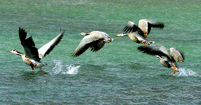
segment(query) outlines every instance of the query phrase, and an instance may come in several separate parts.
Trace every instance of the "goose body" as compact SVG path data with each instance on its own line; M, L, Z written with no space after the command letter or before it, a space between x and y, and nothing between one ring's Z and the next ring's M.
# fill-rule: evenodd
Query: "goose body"
M173 71L174 71L172 75L176 73L174 72L179 72L178 68L179 69L177 62L184 62L184 56L182 52L177 49L173 47L170 48L170 52L168 52L168 51L164 46L158 45L150 45L148 46L142 46L138 47L138 50L142 51L144 53L151 54L149 55L154 55L159 58L161 64L164 66L168 68L173 67Z
M64 34L64 32L60 33L59 35L43 46L39 49L38 50L35 46L35 44L32 38L33 37L26 38L27 34L27 33L23 28L19 28L19 36L21 43L22 47L23 46L25 53L26 54L21 53L15 49L11 50L10 52L17 55L21 56L22 60L27 64L32 67L31 68L33 71L35 67L36 68L40 68L40 69L43 73L47 73L42 70L43 65L44 66L48 64L41 62L41 58L42 58L49 54L53 49L61 40Z
M84 32L80 33L80 35L84 35L84 37L80 42L78 46L75 50L72 55L75 57L80 55L85 52L88 48L91 48L91 51L95 52L101 49L105 44L105 43L109 43L113 41L113 40L107 33L100 31L93 31L86 33Z
M149 45L154 43L154 41L150 41L145 37L141 35L137 32L131 32L127 33L121 33L116 35L116 37L123 36L127 36L132 40L137 43L141 43L145 45L143 46Z

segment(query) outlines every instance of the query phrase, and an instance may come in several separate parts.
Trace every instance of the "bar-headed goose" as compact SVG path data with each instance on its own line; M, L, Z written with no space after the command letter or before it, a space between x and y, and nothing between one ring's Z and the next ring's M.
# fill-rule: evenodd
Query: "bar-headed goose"
M150 33L151 29L151 27L158 28L163 28L164 26L165 25L161 22L158 22L146 19L140 19L139 22L138 27L134 22L130 21L128 22L126 26L125 26L123 30L126 33L121 33L116 35L116 37L123 36L129 36L130 39L137 43L143 43L144 45L145 47L147 43L149 45L154 43L154 41L150 41L146 38L149 33Z
M107 33L100 31L92 31L87 33L83 32L79 34L81 35L85 35L83 39L80 42L78 46L72 54L72 56L76 57L77 56L81 55L83 53L89 48L91 48L91 51L95 52L99 50L104 46L106 42L109 43L113 41L113 40Z
M174 72L179 72L178 68L179 70L179 68L177 64L177 62L184 62L184 57L183 53L179 50L173 47L170 48L170 52L168 52L168 51L164 46L158 45L151 45L147 46L139 46L138 49L139 50L143 52L144 53L151 54L149 55L154 55L160 59L160 63L164 66L168 68L173 67L173 71L174 71L172 75L176 73Z
M21 56L23 61L27 64L30 65L32 70L34 70L34 68L40 68L40 69L43 73L47 73L42 70L42 67L48 64L45 63L43 63L41 62L41 58L42 58L49 54L53 49L61 40L64 34L64 31L57 36L49 42L41 47L42 48L38 49L35 46L35 44L32 38L33 37L25 38L27 37L27 33L23 28L19 28L19 38L21 42L22 47L23 46L25 53L26 54L21 53L15 49L10 51L10 52L15 54Z

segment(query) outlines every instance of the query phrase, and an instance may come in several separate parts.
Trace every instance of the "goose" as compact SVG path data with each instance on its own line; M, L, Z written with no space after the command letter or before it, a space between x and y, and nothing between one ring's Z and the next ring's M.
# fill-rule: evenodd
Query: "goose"
M134 32L138 31L139 34L145 36L143 37L147 37L150 32L152 27L155 28L162 28L160 29L164 28L164 24L163 22L159 22L151 20L145 19L140 19L138 22L138 26L133 22L132 21L128 21L127 25L124 27L123 31L126 32Z
M27 37L27 33L24 29L19 27L19 38L21 42L22 47L23 46L25 53L26 54L24 54L20 52L15 49L14 49L9 52L20 56L21 56L22 60L27 64L30 66L31 66L31 70L34 70L34 68L41 68L39 69L43 72L41 73L46 73L46 72L42 70L42 67L48 64L41 62L42 57L43 58L50 53L53 49L61 40L63 36L65 31L62 32L57 36L46 44L41 47L42 48L37 49L35 46L35 44L32 38L32 36L28 37L30 38L25 38Z
M172 67L174 72L173 72L172 76L173 75L177 72L179 72L178 68L179 69L177 62L184 62L184 57L183 53L179 50L173 47L170 48L170 52L168 52L168 51L164 46L158 45L150 45L148 46L140 46L139 45L138 50L144 53L151 54L149 55L154 55L159 58L160 62L163 66L168 68Z
M113 41L113 40L107 33L100 31L92 31L87 33L85 32L80 33L80 35L84 35L84 37L80 42L76 49L75 50L72 54L72 56L76 57L81 55L83 53L90 47L91 49L91 51L96 52L100 50L105 44L106 42L109 43Z

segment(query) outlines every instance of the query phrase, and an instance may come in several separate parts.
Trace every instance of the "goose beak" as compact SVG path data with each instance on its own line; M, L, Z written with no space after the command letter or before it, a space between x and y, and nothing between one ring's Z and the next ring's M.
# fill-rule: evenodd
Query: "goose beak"
M121 34L117 34L116 37L119 37L120 35Z
M10 53L13 53L13 50L11 50Z

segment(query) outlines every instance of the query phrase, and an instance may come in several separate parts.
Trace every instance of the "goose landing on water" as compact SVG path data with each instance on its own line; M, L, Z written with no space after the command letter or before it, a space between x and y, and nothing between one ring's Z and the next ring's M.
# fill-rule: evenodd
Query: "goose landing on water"
M138 47L138 50L142 51L144 53L151 54L149 55L154 55L160 59L160 63L164 66L168 68L173 67L173 71L174 71L172 75L176 73L174 72L179 72L178 68L179 70L179 68L176 62L184 62L184 56L182 52L177 49L173 47L170 48L170 54L168 51L164 46L158 45L151 45L147 46L142 46Z
M107 33L100 31L94 31L86 33L84 32L80 33L80 35L84 35L84 37L80 42L78 46L75 50L73 54L71 55L75 57L80 55L86 51L90 46L91 50L91 51L95 52L99 50L104 46L106 42L109 43L113 41L113 40Z
M44 66L48 64L43 63L40 61L41 59L42 58L49 54L53 49L61 40L64 34L64 32L61 33L56 37L46 44L44 45L39 49L38 50L35 46L35 44L32 38L33 37L30 37L26 39L27 33L23 28L19 28L19 36L21 43L22 47L23 46L25 53L25 54L19 52L15 49L10 51L11 53L21 56L23 61L27 64L30 65L32 70L34 70L34 68L40 68L40 69L43 73L47 73L42 70L43 65Z

